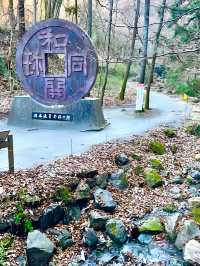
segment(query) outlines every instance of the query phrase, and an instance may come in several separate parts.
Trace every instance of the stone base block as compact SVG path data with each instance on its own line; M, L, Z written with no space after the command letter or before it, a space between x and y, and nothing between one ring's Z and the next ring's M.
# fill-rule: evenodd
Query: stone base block
M76 128L82 130L99 130L104 129L107 124L104 117L100 101L99 99L91 98L86 98L82 99L77 103L70 106L47 106L41 105L33 100L30 96L15 96L8 119L8 124L12 126L16 126L32 128L45 128L49 129L64 128L62 129Z

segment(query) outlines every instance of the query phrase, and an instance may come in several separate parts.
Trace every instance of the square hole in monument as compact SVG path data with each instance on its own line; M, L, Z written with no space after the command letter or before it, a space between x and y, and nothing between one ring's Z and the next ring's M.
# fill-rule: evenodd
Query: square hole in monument
M47 53L46 56L46 74L49 75L64 75L65 73L65 54L57 53Z

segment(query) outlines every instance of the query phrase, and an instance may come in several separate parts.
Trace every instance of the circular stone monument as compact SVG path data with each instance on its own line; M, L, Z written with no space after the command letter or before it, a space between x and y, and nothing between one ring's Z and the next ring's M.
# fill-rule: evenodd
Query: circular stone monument
M98 63L96 52L87 34L80 29L77 25L67 21L59 19L50 19L39 23L34 26L24 35L17 48L16 59L16 66L17 74L25 91L36 101L45 105L70 105L76 102L88 93L94 84L97 75ZM60 59L60 64L58 65L55 58Z
M23 88L27 92L28 96L16 96L13 102L11 110L8 119L8 124L18 126L46 128L73 128L77 127L86 130L97 130L102 129L107 125L103 115L101 103L99 99L91 98L83 98L90 90L94 84L96 79L98 68L98 59L94 48L87 34L76 25L70 22L59 19L50 19L36 24L28 31L24 35L17 46L16 61L16 71Z

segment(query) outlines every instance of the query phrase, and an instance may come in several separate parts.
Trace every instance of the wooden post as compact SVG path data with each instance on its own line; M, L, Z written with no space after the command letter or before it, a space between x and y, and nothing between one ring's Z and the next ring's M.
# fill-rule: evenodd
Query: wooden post
M14 173L14 158L13 143L13 137L12 135L8 135L8 155L9 169L10 173Z

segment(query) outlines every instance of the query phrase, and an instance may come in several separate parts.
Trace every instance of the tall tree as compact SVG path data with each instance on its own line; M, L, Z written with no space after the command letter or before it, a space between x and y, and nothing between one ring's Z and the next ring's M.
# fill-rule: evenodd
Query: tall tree
M136 6L134 8L134 25L131 43L130 54L130 60L126 66L126 68L124 78L121 89L119 96L120 100L124 100L126 88L127 83L131 67L132 63L132 60L131 62L134 52L135 44L138 30L137 25L138 27L138 23L140 11L140 0L136 0Z
M37 21L37 0L33 0L33 19L34 25Z
M88 13L87 24L87 28L88 34L91 38L92 36L92 19L93 15L92 4L92 0L88 0Z
M9 20L11 29L14 30L15 26L15 18L13 4L13 0L9 0L9 4L8 9L9 13L8 11L9 15Z
M24 0L18 0L18 8L19 24L19 38L21 38L25 32L25 11L24 4Z
M105 72L105 76L103 85L101 93L101 103L103 106L103 102L106 88L108 79L109 69L110 50L111 46L111 36L112 26L113 10L113 0L110 0L109 3L109 18L108 29L108 33L107 50L106 61Z
M144 84L145 80L146 69L147 61L148 44L149 26L149 22L150 4L150 0L145 0L144 13L144 26L143 43L142 57L141 64L141 68L139 78L139 83L140 83Z
M157 32L156 35L153 48L153 53L151 65L149 78L146 92L145 105L145 109L147 109L147 111L150 107L150 93L151 85L153 81L153 77L156 60L157 56L157 52L159 44L160 36L163 25L165 11L166 5L166 0L163 0L160 12L160 19Z
M79 1L75 0L74 4L75 6L75 23L78 24L78 2Z
M41 3L41 19L58 18L59 16L61 7L63 0L42 0Z

